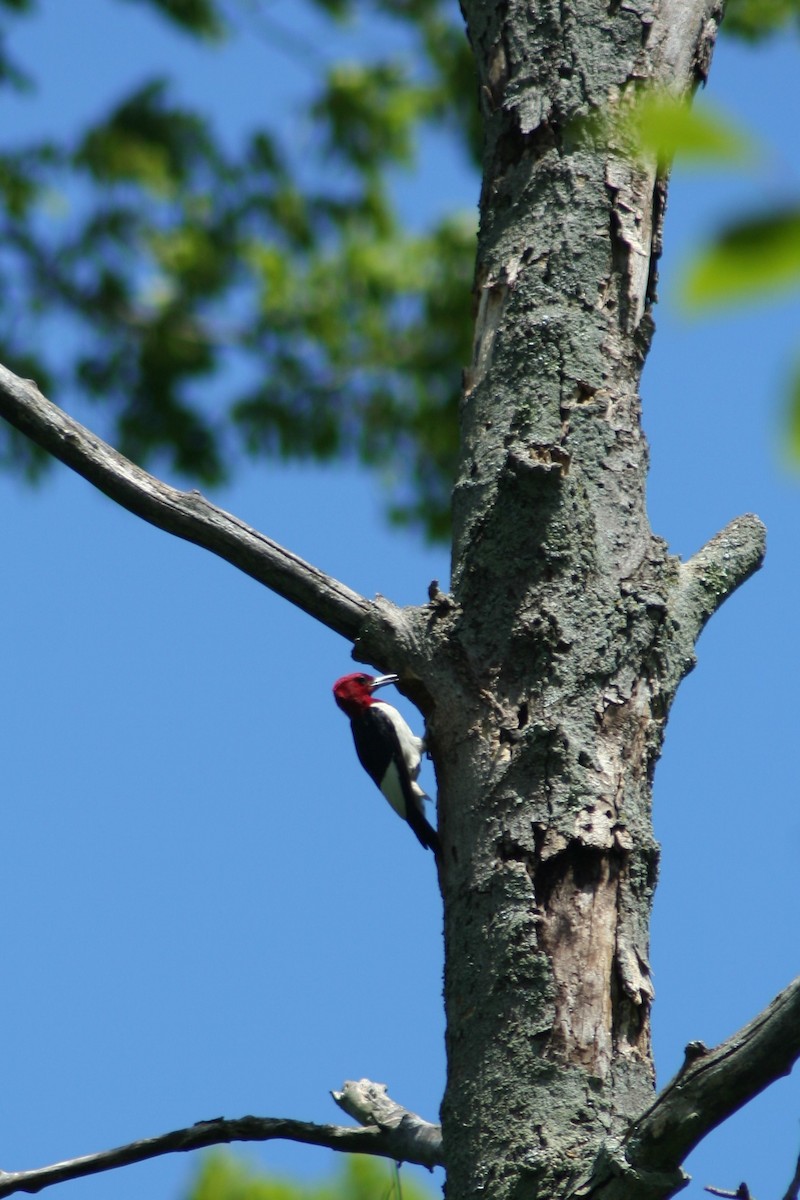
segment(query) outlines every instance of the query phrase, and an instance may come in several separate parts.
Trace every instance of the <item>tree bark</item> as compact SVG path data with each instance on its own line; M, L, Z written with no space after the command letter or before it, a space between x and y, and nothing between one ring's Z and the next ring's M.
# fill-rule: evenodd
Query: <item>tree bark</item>
M565 6L461 0L477 62L486 136L475 293L477 315L473 359L464 381L460 471L454 497L453 602L445 638L433 655L449 663L429 718L444 841L448 1082L442 1117L449 1198L566 1196L600 1151L652 1103L654 1080L650 1041L649 918L659 859L651 824L651 783L674 690L694 661L693 643L706 617L761 561L764 531L753 517L736 522L694 562L683 568L649 527L645 499L647 449L640 422L639 378L649 343L666 184L656 167L590 137L591 118L627 105L642 82L686 94L705 75L720 13L715 4L609 5L589 0ZM630 1176L626 1195L652 1193L652 1182ZM682 1177L666 1170L658 1190L676 1190Z

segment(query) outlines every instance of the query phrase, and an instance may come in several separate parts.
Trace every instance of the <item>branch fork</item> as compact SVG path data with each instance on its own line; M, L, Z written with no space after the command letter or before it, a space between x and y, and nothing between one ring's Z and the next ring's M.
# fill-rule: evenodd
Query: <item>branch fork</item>
M778 1078L789 1073L800 1055L800 976L750 1022L717 1047L707 1050L698 1042L690 1044L680 1070L618 1143L608 1143L600 1149L588 1179L576 1188L573 1195L598 1200L667 1200L690 1181L680 1167L688 1155L710 1132Z

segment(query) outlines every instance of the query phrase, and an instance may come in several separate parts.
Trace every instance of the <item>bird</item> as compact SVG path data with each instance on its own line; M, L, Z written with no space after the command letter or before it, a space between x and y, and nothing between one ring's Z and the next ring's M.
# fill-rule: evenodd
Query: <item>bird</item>
M441 846L437 831L429 823L424 812L424 802L428 797L417 782L425 741L415 735L397 709L385 702L374 698L373 693L380 688L399 681L396 674L375 676L360 672L346 675L337 680L333 686L334 701L349 717L357 755L361 764L397 814L407 822L423 847L430 848L438 861L441 856Z

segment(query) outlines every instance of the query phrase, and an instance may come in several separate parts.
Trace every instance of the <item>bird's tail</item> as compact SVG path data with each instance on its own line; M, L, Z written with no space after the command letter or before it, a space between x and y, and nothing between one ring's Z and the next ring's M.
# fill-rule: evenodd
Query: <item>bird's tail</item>
M433 852L437 863L441 863L442 859L442 848L438 833L430 824L426 822L428 838L427 844Z
M422 810L422 798L429 799L417 786L420 796L419 808L415 805L409 806L407 817L408 822L419 841L424 847L432 850L438 862L441 862L441 843L437 832L428 821Z

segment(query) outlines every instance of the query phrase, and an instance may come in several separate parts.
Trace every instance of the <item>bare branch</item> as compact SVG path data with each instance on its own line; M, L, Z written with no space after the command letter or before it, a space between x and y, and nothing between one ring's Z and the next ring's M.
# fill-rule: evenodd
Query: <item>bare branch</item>
M720 1197L724 1200L752 1200L750 1192L746 1182L742 1182L736 1190L732 1191L715 1187L710 1185L704 1186L704 1191L716 1196Z
M408 1140L409 1152L399 1155L405 1161L418 1161L424 1147L428 1147L430 1155L430 1165L442 1164L442 1135L440 1126L430 1123L396 1103L388 1096L386 1085L363 1079L357 1082L347 1080L342 1091L330 1093L340 1108L363 1125L376 1126L387 1132L392 1131L398 1139Z
M204 498L198 491L184 492L170 487L131 462L44 397L33 382L21 379L0 365L0 415L28 437L131 512L163 530L213 552L350 640L355 640L372 607L366 599Z
M630 1129L623 1143L625 1158L636 1169L651 1172L667 1172L676 1169L696 1145L716 1127L778 1078L789 1073L800 1054L800 981L799 977L772 1001L769 1006L747 1025L713 1050L688 1058L683 1067L656 1099L652 1106Z
M746 514L733 520L680 568L680 581L676 597L670 608L683 626L687 642L694 643L708 620L724 601L762 565L766 547L766 530L760 519L752 514Z
M236 1141L266 1141L283 1139L345 1152L367 1154L431 1167L443 1164L440 1128L425 1121L386 1098L385 1102L397 1118L393 1127L372 1121L364 1128L323 1125L289 1119L247 1116L237 1119L216 1118L156 1137L138 1141L113 1149L26 1171L0 1172L0 1200L17 1192L33 1193L62 1182L115 1169L170 1153L185 1152ZM362 1080L360 1085L345 1083L345 1089L364 1085L385 1091L385 1087Z
M698 1041L689 1044L681 1070L630 1129L622 1140L609 1139L602 1145L588 1175L577 1181L571 1193L574 1200L668 1200L691 1181L680 1165L705 1136L776 1079L789 1073L800 1054L800 981L799 977L750 1023L712 1051Z

